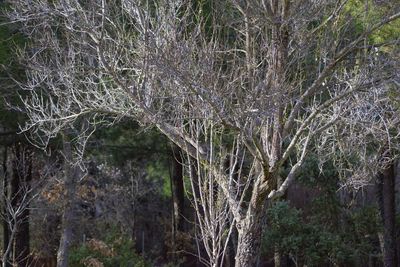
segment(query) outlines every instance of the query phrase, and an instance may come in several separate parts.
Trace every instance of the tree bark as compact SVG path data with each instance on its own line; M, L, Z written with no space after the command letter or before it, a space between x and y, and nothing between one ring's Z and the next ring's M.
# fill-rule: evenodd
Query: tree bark
M238 242L235 260L235 267L253 267L257 266L258 261L260 254L262 234L262 216L265 210L256 210L254 214L246 219L242 225L238 227Z
M70 246L73 240L73 231L75 210L75 196L77 183L77 179L79 174L79 170L77 166L72 166L71 163L72 157L71 144L67 141L64 140L64 151L65 161L64 166L65 191L66 193L64 201L64 206L62 218L62 230L61 235L60 242L57 254L57 267L69 267L69 252Z
M383 261L385 267L392 267L397 266L398 262L397 255L396 238L395 211L395 183L394 166L393 164L387 169L378 174L377 185L377 199L383 225L384 230L383 233Z
M69 248L72 241L73 235L72 227L73 209L68 207L66 207L63 216L63 224L60 242L59 247L57 254L57 267L68 267Z
M274 263L275 267L287 267L288 264L287 255L283 254L279 251L277 247L275 248L274 259ZM282 185L283 181L281 177L278 177L277 180L277 188L278 188ZM277 199L275 200L286 200L287 198L287 192L285 192L285 194Z

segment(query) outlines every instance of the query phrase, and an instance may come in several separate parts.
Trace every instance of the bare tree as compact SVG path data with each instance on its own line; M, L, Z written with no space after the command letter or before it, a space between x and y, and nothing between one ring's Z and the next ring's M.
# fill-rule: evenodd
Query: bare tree
M374 57L375 49L368 36L400 17L399 4L381 7L379 19L367 22L363 31L352 31L353 20L346 13L347 0L259 1L216 1L208 15L201 5L196 8L187 1L90 0L30 1L21 0L11 4L10 18L21 24L21 28L30 38L29 49L22 54L29 69L27 73L28 82L20 85L31 92L30 96L22 100L30 121L24 126L35 134L39 145L44 145L62 129L78 118L86 115L94 126L106 119L118 119L124 116L156 127L191 157L197 159L196 170L200 195L195 197L201 207L197 208L204 241L213 266L218 266L217 255L223 251L215 234L225 225L214 211L228 209L238 233L238 248L236 254L236 266L256 266L260 248L266 201L282 196L295 178L310 150L314 148L315 140L349 115L359 103L355 99L368 99L368 88L374 87L379 91L395 79L391 62ZM368 9L360 12L359 17L367 16ZM288 172L283 172L284 164L290 166ZM217 190L210 189L215 183Z

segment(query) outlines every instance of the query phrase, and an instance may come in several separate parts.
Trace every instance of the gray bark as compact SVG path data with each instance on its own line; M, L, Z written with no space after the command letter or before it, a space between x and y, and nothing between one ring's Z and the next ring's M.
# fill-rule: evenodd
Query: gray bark
M76 166L72 166L70 161L72 158L71 145L68 141L64 141L64 150L65 162L64 166L65 170L65 188L66 194L64 202L64 208L62 218L62 230L61 235L60 242L57 254L57 267L68 267L69 261L68 263L69 252L70 246L73 240L73 227L74 221L75 195L79 172L79 168Z
M257 266L261 247L262 231L262 221L263 209L262 211L258 211L252 216L250 220L248 218L243 226L238 227L238 243L235 260L235 267L252 267Z
M69 261L68 260L70 244L71 244L73 237L72 225L73 217L73 208L67 207L66 208L63 215L63 224L62 231L59 248L57 254L57 267L66 267L70 266L68 265Z

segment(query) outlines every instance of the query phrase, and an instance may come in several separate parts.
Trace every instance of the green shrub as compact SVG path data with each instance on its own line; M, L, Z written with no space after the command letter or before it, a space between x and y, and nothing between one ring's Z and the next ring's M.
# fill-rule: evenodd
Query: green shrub
M274 204L269 210L268 214L269 222L269 226L264 236L263 249L267 254L278 250L280 253L290 255L298 262L302 262L308 266L320 266L332 263L342 262L348 255L348 250L340 235L332 232L320 225L305 221L302 217L301 211L290 207L287 203L282 201Z
M268 211L268 226L263 238L263 252L267 255L271 256L276 251L290 256L299 263L309 266L325 266L342 264L353 265L355 259L367 259L369 255L376 255L376 249L377 233L379 230L379 218L375 207L365 207L358 210L348 211L349 215L342 214L343 221L340 227L335 226L335 222L328 223L317 218L321 216L326 217L325 213L316 212L312 216L304 217L301 211L290 207L287 202L282 201L274 204Z

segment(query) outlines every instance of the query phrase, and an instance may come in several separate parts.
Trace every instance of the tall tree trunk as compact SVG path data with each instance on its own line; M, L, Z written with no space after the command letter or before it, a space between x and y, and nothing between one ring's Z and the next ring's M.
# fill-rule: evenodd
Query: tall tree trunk
M238 220L236 224L238 232L238 239L237 250L235 260L235 267L254 267L259 265L259 262L261 250L261 245L263 230L265 223L267 207L273 203L269 199L267 202L268 194L276 187L279 180L279 176L273 173L268 173L268 170L263 169L265 179L261 180L260 179L255 182L251 198L246 213L245 217ZM263 181L269 181L265 184Z
M69 263L68 259L70 246L73 240L73 231L75 210L75 195L79 172L79 167L71 165L72 155L71 145L69 141L64 140L64 171L65 191L66 193L64 201L64 206L62 218L62 230L61 235L60 242L57 254L57 267L68 267Z
M397 257L396 236L395 213L395 181L394 166L393 164L387 169L378 174L377 185L377 198L383 225L384 230L383 233L383 259L385 267L393 267L397 266L398 261Z
M172 149L172 156L171 184L173 207L173 233L172 235L174 264L179 267L179 261L178 263L177 258L176 252L179 250L185 249L177 247L177 239L179 239L179 233L184 231L184 218L183 214L184 210L184 196L183 173L181 149L177 146L171 143Z
M235 267L256 267L259 259L261 246L263 217L264 210L256 210L252 216L248 216L243 222L241 226L238 226L238 242L235 260Z
M15 241L13 257L16 260L19 267L25 267L30 265L28 263L30 251L29 242L30 244L29 221L29 208L26 203L22 203L30 198L24 195L29 194L30 187L30 183L32 179L32 158L30 152L20 144L15 144L15 157L12 162L13 174L11 182L11 203L15 210L20 206L23 205L22 212L16 217L16 230L14 242Z
M265 216L266 214L266 201L269 191L260 188L260 179L254 186L253 193L249 205L247 209L246 216L236 223L236 227L238 231L238 240L235 261L235 267L254 267L258 265L261 251L261 243ZM276 183L276 179L271 177L271 181ZM275 188L275 186L271 186L270 188Z
M178 232L182 232L184 229L184 218L183 214L184 210L184 193L183 174L182 161L183 161L180 148L173 144L173 155L172 182L173 202L174 206L175 228Z
M8 194L8 176L9 174L7 166L8 154L8 148L4 147L3 157L3 161L2 165L4 178L3 185L3 206L4 204L3 211L3 253L6 253L6 251L10 241L10 235L9 226L7 218L7 207L5 203L7 202ZM9 260L10 259L9 255L3 255L3 266L6 267L11 267Z
M275 267L284 267L288 266L288 259L287 255L280 253L282 252L278 250L277 246L275 246L274 259L274 263ZM277 188L278 188L282 185L283 181L281 177L278 177L277 180ZM287 191L283 196L277 199L283 201L287 199Z
M61 235L60 242L57 254L57 267L68 267L69 261L68 262L70 244L71 244L73 237L72 225L73 217L73 208L69 207L67 207L71 205L67 204L64 211L62 219L63 223L62 224L62 231Z

